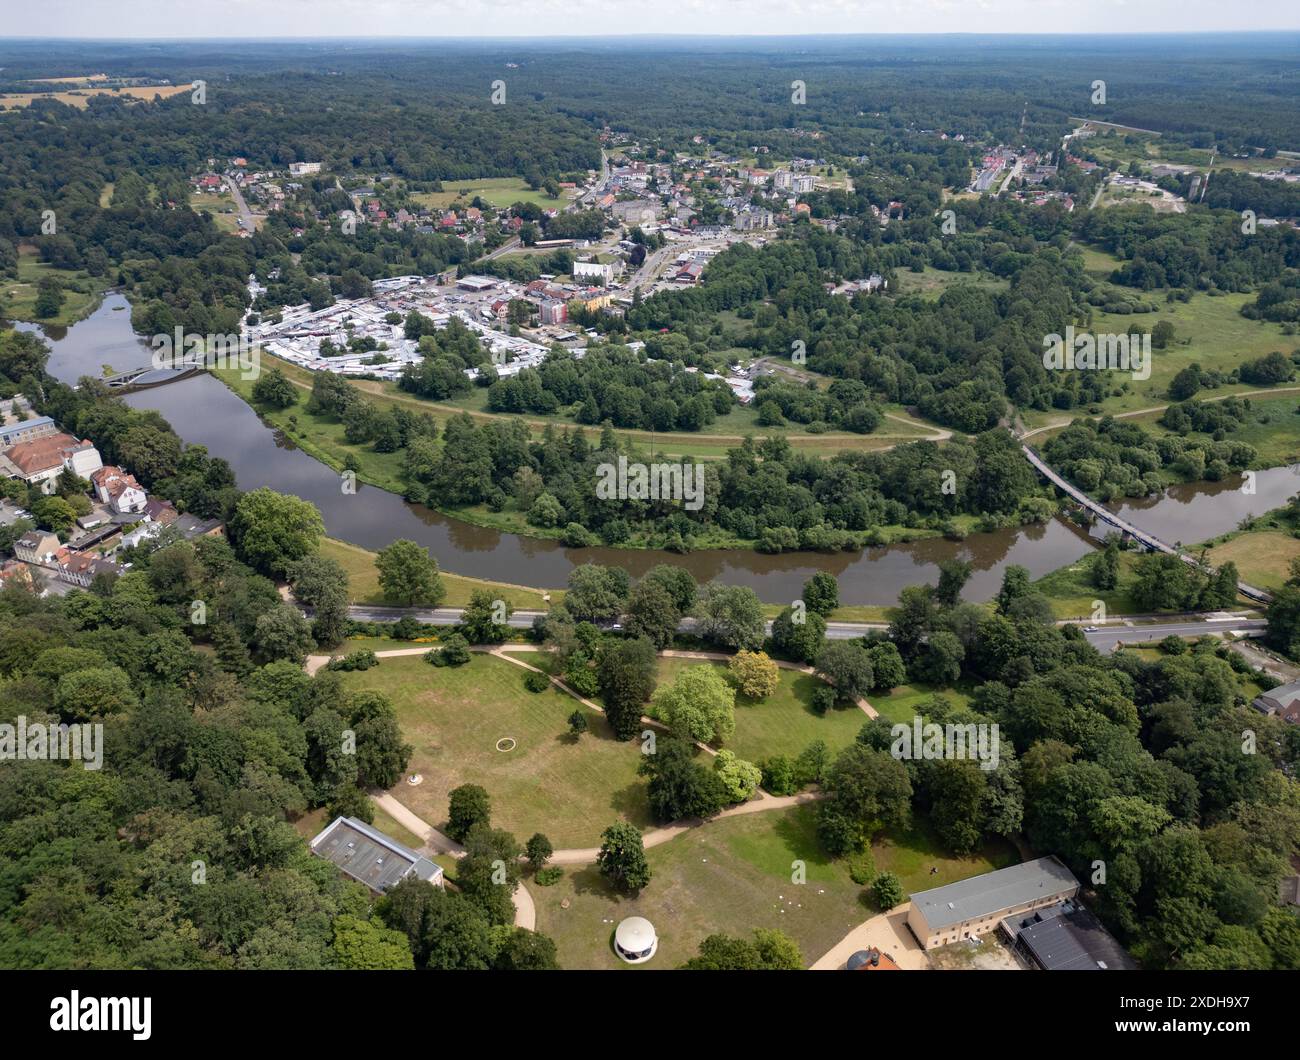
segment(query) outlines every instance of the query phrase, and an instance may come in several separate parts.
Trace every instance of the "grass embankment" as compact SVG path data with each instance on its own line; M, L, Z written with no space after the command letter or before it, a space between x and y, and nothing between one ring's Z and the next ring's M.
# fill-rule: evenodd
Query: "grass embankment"
M380 586L374 552L336 539L324 538L320 547L321 553L339 562L348 573L351 602L359 604L390 605ZM467 604L473 591L477 589L486 589L494 594L494 599L503 599L515 610L547 610L548 604L543 598L544 590L472 578L441 571L440 575L447 593L440 606L461 608ZM551 603L558 603L563 597L563 590L551 590Z

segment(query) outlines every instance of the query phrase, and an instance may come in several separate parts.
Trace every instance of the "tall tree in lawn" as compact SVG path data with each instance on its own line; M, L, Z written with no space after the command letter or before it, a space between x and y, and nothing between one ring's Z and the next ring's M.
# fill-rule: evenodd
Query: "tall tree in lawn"
M511 897L519 885L522 849L511 833L480 823L473 826L463 840L466 852L457 864L456 881L461 893L475 903L493 925L508 925L514 921L514 908Z
M716 772L695 760L695 749L689 742L672 735L657 739L654 754L643 755L638 772L648 778L647 795L652 815L657 822L666 823L687 818L708 818L717 813L726 802L725 781Z
M733 735L735 730L734 711L735 692L723 676L719 668L712 665L690 666L679 672L672 684L658 688L653 695L654 716L665 723L679 737L704 743L721 743Z
M255 570L272 577L283 577L293 564L315 551L324 532L323 520L315 506L295 496L281 494L264 487L243 494L228 525L229 535L239 557Z
M627 822L619 822L606 829L602 834L602 843L597 856L597 865L600 872L618 890L625 893L635 893L647 886L651 878L651 871L645 855L643 843L640 833L635 826Z
M376 564L379 574L379 584L386 600L405 606L437 607L445 595L445 588L440 577L437 564L424 547L409 539L399 539L377 553Z
M826 849L836 857L863 850L870 842L873 835L883 827L904 827L909 821L912 787L905 766L887 752L875 750L863 744L854 744L842 751L831 766L823 782L825 797L818 805L818 833Z
M458 842L463 841L473 827L480 824L489 825L491 816L489 795L480 785L466 784L453 789L449 794L448 803L448 819L447 834Z
M295 563L288 571L289 580L295 597L303 604L313 609L312 634L320 645L333 645L341 642L346 634L349 596L347 571L337 561L316 552Z
M596 665L599 686L606 710L607 718L616 737L621 740L631 740L640 729L642 708L655 686L656 655L652 644L644 638L608 640L601 644L597 654Z
M849 641L836 641L828 644L819 655L814 665L815 672L834 687L837 698L843 702L854 703L867 696L873 687L874 679L870 655L860 644Z
M401 779L414 749L403 741L395 709L386 696L376 692L358 692L348 699L349 722L355 733L358 781L363 786L384 789L392 788Z
M750 652L741 650L728 663L729 674L740 694L751 700L760 701L774 693L779 685L781 671L765 652Z

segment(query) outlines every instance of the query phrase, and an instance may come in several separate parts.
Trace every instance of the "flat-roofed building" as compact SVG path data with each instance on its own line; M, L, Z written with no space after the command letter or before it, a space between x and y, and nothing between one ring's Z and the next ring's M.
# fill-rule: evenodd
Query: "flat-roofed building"
M429 859L413 851L358 819L340 816L315 837L309 844L313 853L332 863L346 875L377 893L383 893L404 879L412 876L442 887L444 882L442 868Z
M997 928L1003 919L1049 906L1077 895L1081 885L1068 868L1053 855L974 877L941 887L917 893L912 896L907 921L909 927L924 949L929 949L985 934Z
M1008 918L1001 925L1017 953L1033 966L1043 970L1135 970L1137 964L1092 912L1075 900L1067 900L1027 914Z
M53 419L47 416L37 416L0 426L0 447L7 447L31 439L58 433L58 429Z

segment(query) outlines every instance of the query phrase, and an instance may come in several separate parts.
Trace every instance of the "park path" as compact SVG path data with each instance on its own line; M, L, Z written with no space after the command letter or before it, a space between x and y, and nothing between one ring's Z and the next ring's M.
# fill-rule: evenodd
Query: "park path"
M907 902L886 913L879 914L852 928L844 938L810 966L810 970L832 970L843 969L849 957L857 951L875 947L887 954L904 970L924 970L931 966L928 957L906 925L907 916L911 903Z
M1291 393L1300 393L1300 387L1293 386L1254 390L1196 398L1203 403L1219 402L1233 398L1242 398L1265 397ZM1049 424L1025 431L1022 424L1017 436L1022 440L1027 439L1036 435L1068 426L1073 422L1073 418L1062 418ZM1111 414L1114 419L1132 418L1163 411L1171 406L1168 403L1134 410Z
M421 647L402 649L396 649L380 651L375 653L377 658L385 658L401 656L420 655L426 654L434 646L427 644ZM333 659L337 657L333 655L309 655L304 668L309 675L313 676Z
M462 846L416 815L387 792L370 795L371 800L405 828L423 839L426 846L435 853L447 854L459 858L465 856L466 852ZM511 896L514 912L514 926L536 931L536 906L531 894L521 879Z
M712 818L705 819L697 818L685 819L666 826L652 829L642 834L643 846L648 849L662 844L692 829L706 826L721 819L787 808L816 801L823 797L822 792L804 792L791 796L777 797L760 789L759 795L749 801L724 809ZM550 864L579 865L594 863L599 852L598 847L564 849L555 851L551 859Z
M816 801L824 796L821 792L803 792L789 796L776 796L760 789L754 798L723 810L713 817L686 819L642 833L643 846L647 849L662 844L690 830L726 818L788 808ZM459 857L465 854L463 847L412 812L391 794L383 792L369 796L375 803L406 829L422 839L433 852ZM544 650L532 645L498 645L474 648L527 670L545 674L551 683L588 708L603 715L603 708L575 691L560 679L515 656L519 654ZM536 920L535 903L522 881L514 895L516 925L533 930ZM599 847L557 849L549 860L552 865L578 865L595 863ZM669 657L725 660L731 657L723 653L666 651L659 654ZM429 646L376 652L378 659L428 653ZM330 660L331 656L309 656L305 668L313 675ZM780 667L812 674L811 667L775 660ZM858 701L858 707L873 718L878 715L866 700ZM696 741L696 746L710 755L717 755L717 750ZM643 723L663 729L662 723L643 715Z

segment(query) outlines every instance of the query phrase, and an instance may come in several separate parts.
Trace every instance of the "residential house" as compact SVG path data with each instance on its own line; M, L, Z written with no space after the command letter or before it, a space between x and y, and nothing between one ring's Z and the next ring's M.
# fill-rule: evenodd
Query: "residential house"
M114 465L106 465L95 471L91 476L91 481L100 502L106 504L117 514L130 514L143 512L148 499L147 492L131 474Z
M15 557L22 562L43 565L49 562L60 547L59 538L54 534L46 531L34 530L28 532L17 539L13 546Z

